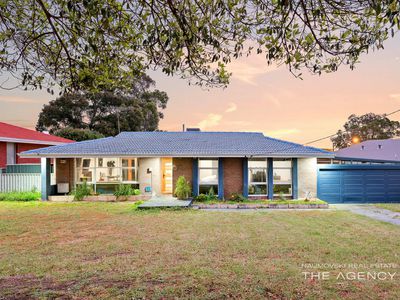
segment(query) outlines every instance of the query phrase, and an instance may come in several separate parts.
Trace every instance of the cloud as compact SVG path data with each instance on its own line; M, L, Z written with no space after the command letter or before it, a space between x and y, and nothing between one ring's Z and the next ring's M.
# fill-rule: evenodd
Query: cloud
M277 107L280 108L281 106L281 101L276 97L272 95L266 95L266 99L267 101L272 103L273 104Z
M40 102L40 100L36 99L29 98L16 96L6 96L2 95L4 96L0 96L0 102L15 103L22 103L27 104L34 103L36 104Z
M237 79L248 84L256 86L258 85L257 82L258 77L274 71L279 68L276 66L268 66L264 55L257 55L255 54L249 57L234 61L227 66L227 70L232 73L232 78Z
M300 132L300 130L296 128L289 128L287 129L283 129L272 131L270 131L265 133L267 136L280 137L295 134Z
M389 97L396 100L400 100L400 93L396 94L390 94Z
M236 111L237 109L237 105L234 103L230 103L229 106L225 111L226 113L230 113Z
M206 118L198 123L197 126L199 127L203 130L210 127L214 127L218 125L222 119L222 115L218 114L216 114L210 113L212 114L208 114Z

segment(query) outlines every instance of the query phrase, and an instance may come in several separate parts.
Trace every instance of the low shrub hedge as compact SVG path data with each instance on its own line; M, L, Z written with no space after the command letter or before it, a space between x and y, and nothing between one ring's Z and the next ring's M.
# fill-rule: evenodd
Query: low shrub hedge
M27 192L12 192L0 193L0 201L36 201L40 199L41 195L41 193L37 191L29 191Z

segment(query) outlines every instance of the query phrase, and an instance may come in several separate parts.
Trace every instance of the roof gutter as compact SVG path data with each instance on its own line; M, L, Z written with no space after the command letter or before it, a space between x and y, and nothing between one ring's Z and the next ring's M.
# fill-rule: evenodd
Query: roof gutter
M219 157L236 158L250 157L253 158L269 157L284 158L314 158L312 157L321 158L334 158L333 154L290 154L269 153L259 154L242 155L222 154L164 154L133 154L117 154L119 153L111 154L101 154L97 153L79 154L59 154L51 153L47 154L33 153L31 154L22 152L18 155L23 158L41 157L52 158L74 158L97 157L161 157L188 157L211 158Z
M59 145L68 144L68 142L64 142L46 141L40 140L22 139L14 138L0 137L0 142L19 143L33 144L50 145L54 146L55 145Z
M400 160L391 160L375 159L363 158L351 157L347 157L335 156L334 158L338 160L349 161L364 162L368 162L385 163L400 163Z

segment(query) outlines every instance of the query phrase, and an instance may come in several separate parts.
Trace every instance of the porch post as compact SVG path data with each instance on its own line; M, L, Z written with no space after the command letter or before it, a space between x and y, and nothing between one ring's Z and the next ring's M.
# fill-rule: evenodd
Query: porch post
M248 196L248 159L249 158L245 157L243 159L243 178L243 188L242 195L247 198Z
M219 158L218 161L218 198L221 200L225 199L224 198L224 181L223 158Z
M273 180L273 158L267 158L267 162L268 178L267 177L268 183L268 199L272 200L273 198L274 193Z
M48 197L50 193L51 186L50 186L51 166L51 162L50 158L41 158L41 200L44 201L48 200Z
M293 199L297 199L298 197L298 160L297 158L293 158L292 161L292 195Z
M192 193L194 197L198 196L199 192L199 188L198 173L198 158L193 158L192 173Z

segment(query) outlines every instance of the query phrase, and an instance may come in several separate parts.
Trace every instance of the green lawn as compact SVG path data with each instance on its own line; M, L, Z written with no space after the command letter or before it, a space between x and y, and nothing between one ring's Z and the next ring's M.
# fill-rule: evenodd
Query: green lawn
M389 210L396 212L400 212L400 204L395 204L384 203L380 204L374 204L374 206Z
M400 227L376 221L344 211L315 211L217 212L190 210L173 210L167 211L153 210L137 211L128 203L50 203L28 202L22 203L0 202L0 298L82 298L89 299L110 298L198 298L219 299L223 298L272 299L290 298L295 299L400 299L400 268L389 269L398 273L393 281L305 280L301 272L310 270L327 271L326 267L314 269L305 269L300 265L309 263L350 264L390 263L400 265ZM382 268L362 267L356 271L381 271ZM332 274L342 271L353 271L348 266L343 269L332 269Z

